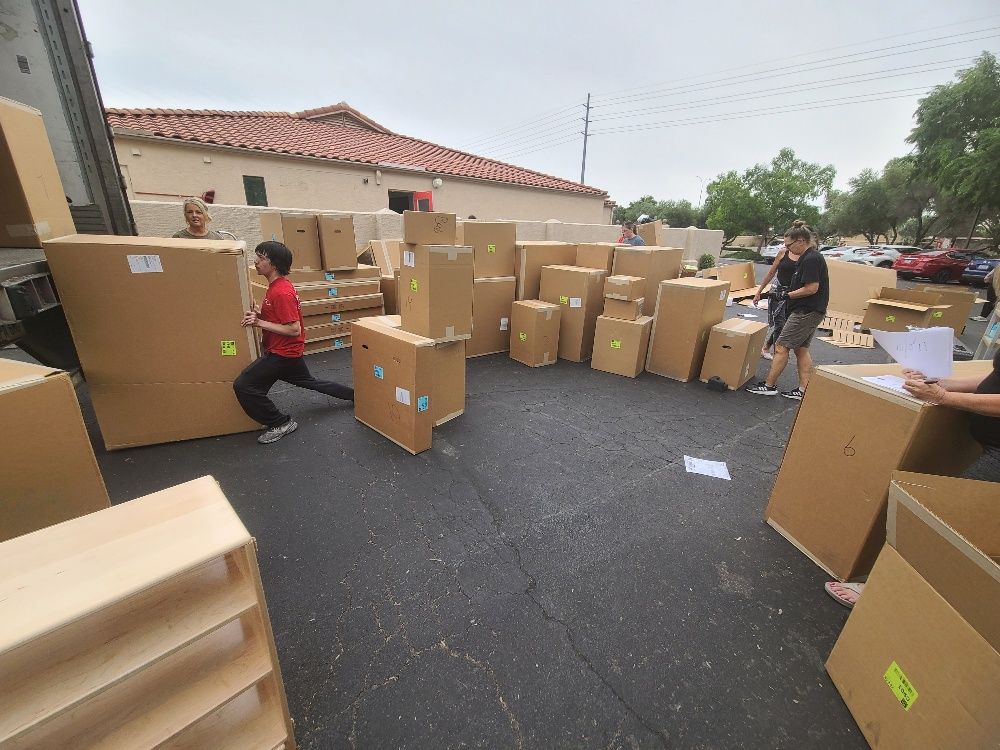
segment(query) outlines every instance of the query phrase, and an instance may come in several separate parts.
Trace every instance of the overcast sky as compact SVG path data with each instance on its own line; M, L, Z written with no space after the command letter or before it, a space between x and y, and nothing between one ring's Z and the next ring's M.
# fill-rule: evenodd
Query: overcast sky
M770 160L785 145L803 159L835 166L839 188L865 167L880 168L888 159L905 154L914 109L923 92L950 79L984 50L1000 51L1000 8L995 0L805 0L797 3L760 0L593 2L586 0L370 2L214 0L77 0L93 47L99 84L107 106L299 111L344 101L391 130L573 180L580 180L584 101L593 94L586 180L623 204L643 195L697 202L705 184L720 173Z

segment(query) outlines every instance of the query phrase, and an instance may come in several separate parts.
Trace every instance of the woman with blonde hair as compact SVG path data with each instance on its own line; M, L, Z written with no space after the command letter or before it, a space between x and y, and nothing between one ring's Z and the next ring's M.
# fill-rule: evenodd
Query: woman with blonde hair
M175 238L220 240L227 239L220 232L208 229L208 224L213 220L207 205L202 199L195 197L184 198L183 207L183 213L187 227L171 235Z

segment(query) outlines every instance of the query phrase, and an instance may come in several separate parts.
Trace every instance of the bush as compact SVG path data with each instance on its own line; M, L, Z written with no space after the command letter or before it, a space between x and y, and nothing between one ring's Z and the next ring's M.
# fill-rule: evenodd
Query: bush
M741 249L735 249L731 250L727 249L724 253L724 257L728 259L733 259L746 260L760 262L764 260L763 258L755 249L743 248Z
M716 266L716 262L715 257L711 254L706 253L700 256L698 260L698 269L702 270Z

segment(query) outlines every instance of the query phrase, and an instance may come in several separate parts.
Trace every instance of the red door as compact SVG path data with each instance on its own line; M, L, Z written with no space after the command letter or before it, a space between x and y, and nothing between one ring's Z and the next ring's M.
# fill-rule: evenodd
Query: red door
M414 210L426 212L433 212L433 193L429 191L427 192L413 192L413 204Z

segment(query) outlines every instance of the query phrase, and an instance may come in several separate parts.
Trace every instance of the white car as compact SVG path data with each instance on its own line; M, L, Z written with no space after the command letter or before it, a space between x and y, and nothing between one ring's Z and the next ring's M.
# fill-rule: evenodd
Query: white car
M780 250L784 249L784 238L774 241L770 244L761 250L761 255L767 262L773 262L777 256Z
M898 257L903 254L910 254L922 252L921 248L913 246L889 245L881 245L868 248L868 253L847 259L852 262L885 268L891 268Z
M864 257L872 248L865 246L841 246L821 251L822 255L829 260L852 261Z

